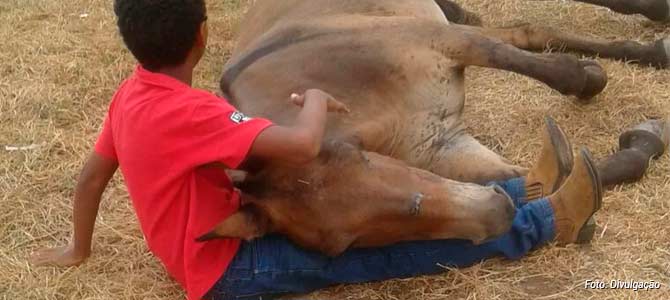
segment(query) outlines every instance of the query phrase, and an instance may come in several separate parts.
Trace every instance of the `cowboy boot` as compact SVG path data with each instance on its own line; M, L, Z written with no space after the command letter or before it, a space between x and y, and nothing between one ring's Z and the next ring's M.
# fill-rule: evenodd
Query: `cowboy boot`
M576 158L572 173L565 181L558 191L548 197L551 205L554 210L556 241L562 245L573 243L586 243L590 241L594 235L595 227L592 217L597 210L599 210L602 204L602 186L599 174L588 150L582 149Z
M571 145L564 132L551 117L545 117L545 128L542 139L543 144L540 157L531 169L526 177L526 197L525 201L533 201L547 196L555 192L563 183L569 175L572 169L573 161L573 155Z

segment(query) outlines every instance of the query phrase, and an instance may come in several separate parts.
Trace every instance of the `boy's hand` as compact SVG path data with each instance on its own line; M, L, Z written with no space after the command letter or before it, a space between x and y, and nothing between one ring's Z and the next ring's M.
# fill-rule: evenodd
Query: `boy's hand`
M344 104L340 102L333 97L329 94L323 91L316 89L309 89L302 95L300 95L295 93L291 95L291 102L296 105L302 107L306 101L311 101L308 99L317 98L321 98L327 100L327 107L329 112L349 113L350 111L348 107Z
M73 208L73 223L74 227L72 240L68 246L39 250L30 255L29 261L33 264L38 266L45 265L54 265L63 267L80 265L83 262L90 256L91 248L91 242L95 223L102 195L108 183L118 168L118 161L107 158L93 152L89 157L79 177L75 193Z
M39 250L31 254L29 261L32 265L38 266L51 265L61 267L77 266L84 262L90 255L90 253L78 253L76 252L73 244L68 244L70 245L54 248L50 248Z

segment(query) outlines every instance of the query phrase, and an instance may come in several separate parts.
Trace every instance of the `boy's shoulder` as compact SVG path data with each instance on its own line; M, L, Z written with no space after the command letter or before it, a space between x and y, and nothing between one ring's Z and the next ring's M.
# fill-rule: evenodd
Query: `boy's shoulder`
M217 95L211 92L195 88L189 88L188 97L194 105L212 105L219 106L223 107L227 109L234 109L234 107L229 103L227 99Z
M225 101L225 99L221 98L215 94L207 91L196 88L189 88L187 89L187 93L196 100L205 102L212 101L221 101L221 100Z
M188 94L182 99L187 100L183 102L188 102L187 106L189 106L194 109L194 113L200 114L219 113L226 113L237 110L233 106L229 104L227 100L207 91L191 88L188 92Z
M229 105L227 100L218 96L215 94L204 90L183 85L176 88L173 87L169 88L163 85L156 85L155 88L150 88L136 76L131 76L122 82L116 90L113 100L121 98L130 102L149 100L160 98L162 103L172 102L177 105L182 106L198 106L202 104L213 103L218 103L222 102Z
M194 103L224 100L213 93L204 90L192 87L176 79L163 74L149 72L138 65L133 73L121 83L117 89L115 97L137 98L143 100L142 98L151 98L158 97L162 99L190 100L192 101L179 101L182 102L196 102Z

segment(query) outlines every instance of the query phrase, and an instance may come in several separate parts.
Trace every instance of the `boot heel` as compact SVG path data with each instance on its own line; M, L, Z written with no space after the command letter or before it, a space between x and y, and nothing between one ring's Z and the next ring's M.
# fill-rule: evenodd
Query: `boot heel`
M593 238L595 234L596 224L593 218L594 217L590 217L584 225L580 230L577 237L576 242L578 244L583 244L590 243Z

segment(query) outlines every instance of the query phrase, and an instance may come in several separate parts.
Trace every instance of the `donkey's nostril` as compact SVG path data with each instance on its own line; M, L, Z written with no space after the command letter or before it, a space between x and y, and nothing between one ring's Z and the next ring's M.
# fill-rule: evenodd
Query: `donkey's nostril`
M513 201L509 194L501 187L498 185L494 185L493 187L495 192L499 194L499 196L505 197L506 202L510 205L506 205L505 209L505 213L508 218L511 219L514 217L515 213L515 206Z
M494 185L493 187L495 192L499 194L503 195L508 198L511 199L511 198L507 192L501 187L498 185Z

